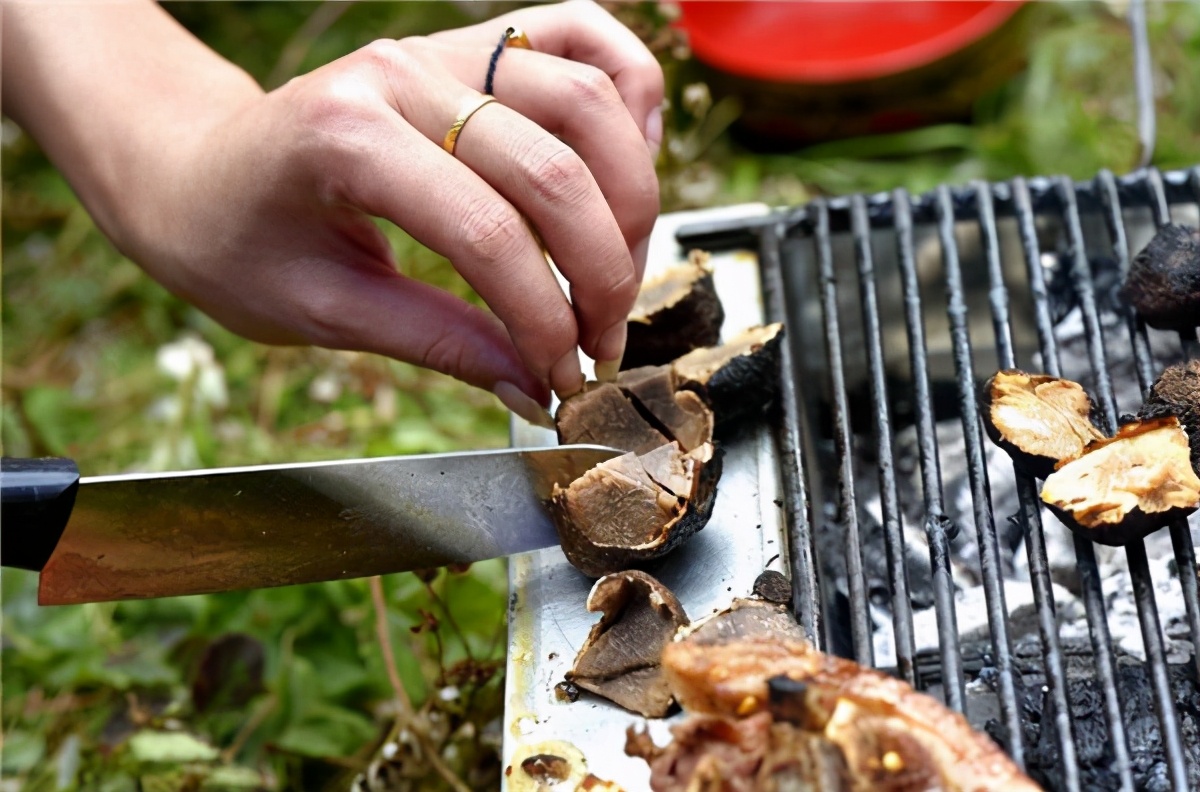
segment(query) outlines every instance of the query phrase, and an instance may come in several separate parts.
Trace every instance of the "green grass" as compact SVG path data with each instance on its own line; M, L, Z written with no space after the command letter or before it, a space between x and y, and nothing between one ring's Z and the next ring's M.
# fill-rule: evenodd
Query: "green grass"
M500 446L507 443L506 416L491 397L435 374L371 356L306 349L268 348L239 339L161 289L110 247L34 143L6 121L3 148L3 362L2 441L7 455L69 454L89 473L339 458ZM395 707L378 640L368 583L356 581L167 600L46 609L35 606L35 576L5 569L0 584L3 607L3 789L337 789L372 760L394 724ZM1058 173L1086 179L1101 167L1126 172L1137 156L1128 34L1106 4L1073 3L1028 7L1023 72L978 101L973 122L829 143L786 154L762 155L738 146L728 129L737 117L736 101L705 102L698 71L652 5L623 6L619 13L653 43L669 74L668 146L659 163L665 210L750 201L793 204L816 194L905 187L921 191L943 181ZM495 755L504 651L505 568L493 561L464 574L441 572L428 584L413 574L386 577L387 616L401 678L437 742L453 746L453 769L477 788L494 788L500 771ZM297 3L187 3L168 7L209 44L271 86L383 35L396 37L464 23L474 8L450 3L325 5ZM1159 95L1158 166L1193 166L1200 154L1200 9L1174 2L1150 6ZM200 340L214 351L206 380L175 381L155 362L160 350L185 338ZM405 271L471 298L469 290L446 262L390 229ZM426 788L437 784L427 765L415 764Z

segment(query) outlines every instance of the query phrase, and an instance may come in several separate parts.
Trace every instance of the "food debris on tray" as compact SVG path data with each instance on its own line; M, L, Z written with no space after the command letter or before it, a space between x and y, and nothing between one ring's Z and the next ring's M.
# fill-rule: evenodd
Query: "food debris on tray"
M1187 330L1200 326L1200 229L1176 224L1166 224L1132 261L1122 293L1150 327L1167 330Z

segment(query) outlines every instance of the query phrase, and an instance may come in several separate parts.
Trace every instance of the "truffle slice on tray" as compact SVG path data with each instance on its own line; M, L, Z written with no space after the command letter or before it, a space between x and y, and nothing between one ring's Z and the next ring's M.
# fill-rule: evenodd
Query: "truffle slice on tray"
M1200 326L1200 229L1169 223L1161 229L1132 261L1123 289L1123 294L1150 327L1168 330L1186 330Z
M569 681L646 717L663 717L673 705L673 697L662 675L660 664L663 646L670 641L679 627L689 624L686 613L672 592L651 576L639 571L626 571L605 576L596 582L587 600L588 612L603 612L601 620L592 628L567 677Z
M1178 517L1185 517L1200 506L1200 481L1191 463L1187 436L1174 416L1133 421L1120 427L1116 436L1092 442L1082 456L1066 464L1047 478L1040 497L1064 524L1095 542L1108 545L1122 545L1152 533Z
M1104 437L1090 419L1092 407L1089 397L1080 385L1072 381L1015 370L997 372L983 387L983 420L989 436L1024 472L1039 478L1046 478L1061 464L1080 456L1088 444Z
M711 516L720 470L720 456L709 443L685 453L675 441L641 456L630 452L594 467L566 488L555 486L549 507L564 551L570 563L593 578L629 569L666 554L702 528Z
M716 293L708 254L701 251L692 251L687 262L669 268L645 281L627 321L627 343L622 368L665 364L693 349L718 343L725 312Z

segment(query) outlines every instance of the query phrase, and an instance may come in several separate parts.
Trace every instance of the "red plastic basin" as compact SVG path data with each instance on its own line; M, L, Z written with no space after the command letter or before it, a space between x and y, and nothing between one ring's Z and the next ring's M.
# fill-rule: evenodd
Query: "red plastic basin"
M716 0L681 2L680 25L687 31L692 51L701 61L732 74L768 81L821 84L861 81L907 71L930 63L966 47L999 27L1018 10L1022 2L982 0L894 0L890 2L861 2L857 0L812 0L801 2L732 2Z

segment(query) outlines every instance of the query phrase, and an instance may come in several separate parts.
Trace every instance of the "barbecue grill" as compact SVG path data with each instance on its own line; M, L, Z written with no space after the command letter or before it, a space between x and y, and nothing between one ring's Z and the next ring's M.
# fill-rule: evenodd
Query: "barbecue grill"
M1041 508L1036 480L1018 471L984 436L977 403L978 387L998 369L1016 367L1079 380L1097 403L1103 430L1114 433L1120 414L1135 412L1157 375L1171 362L1200 356L1195 332L1176 335L1150 330L1114 296L1135 253L1168 221L1200 224L1200 170L1168 172L1145 168L1121 178L1105 170L1086 182L1041 177L936 189L921 196L904 191L823 199L793 210L769 212L761 207L662 219L679 244L677 258L696 248L714 252L718 289L736 325L782 320L788 326L777 421L732 443L712 524L656 570L694 618L749 591L754 575L768 567L790 570L795 618L821 648L889 671L941 699L993 736L1039 783L1054 790L1200 789L1200 601L1193 535L1186 520L1115 552L1074 535ZM557 703L552 692L595 617L583 610L589 584L551 549L513 562L505 759L513 789L522 757L569 742L582 751L591 771L636 789L645 785L645 769L622 757L625 727L643 721L595 697ZM520 444L553 443L552 435L518 425L513 439ZM1152 140L1153 118L1142 120L1143 141ZM746 262L755 263L753 289L746 285ZM651 735L664 742L665 727L652 722Z

